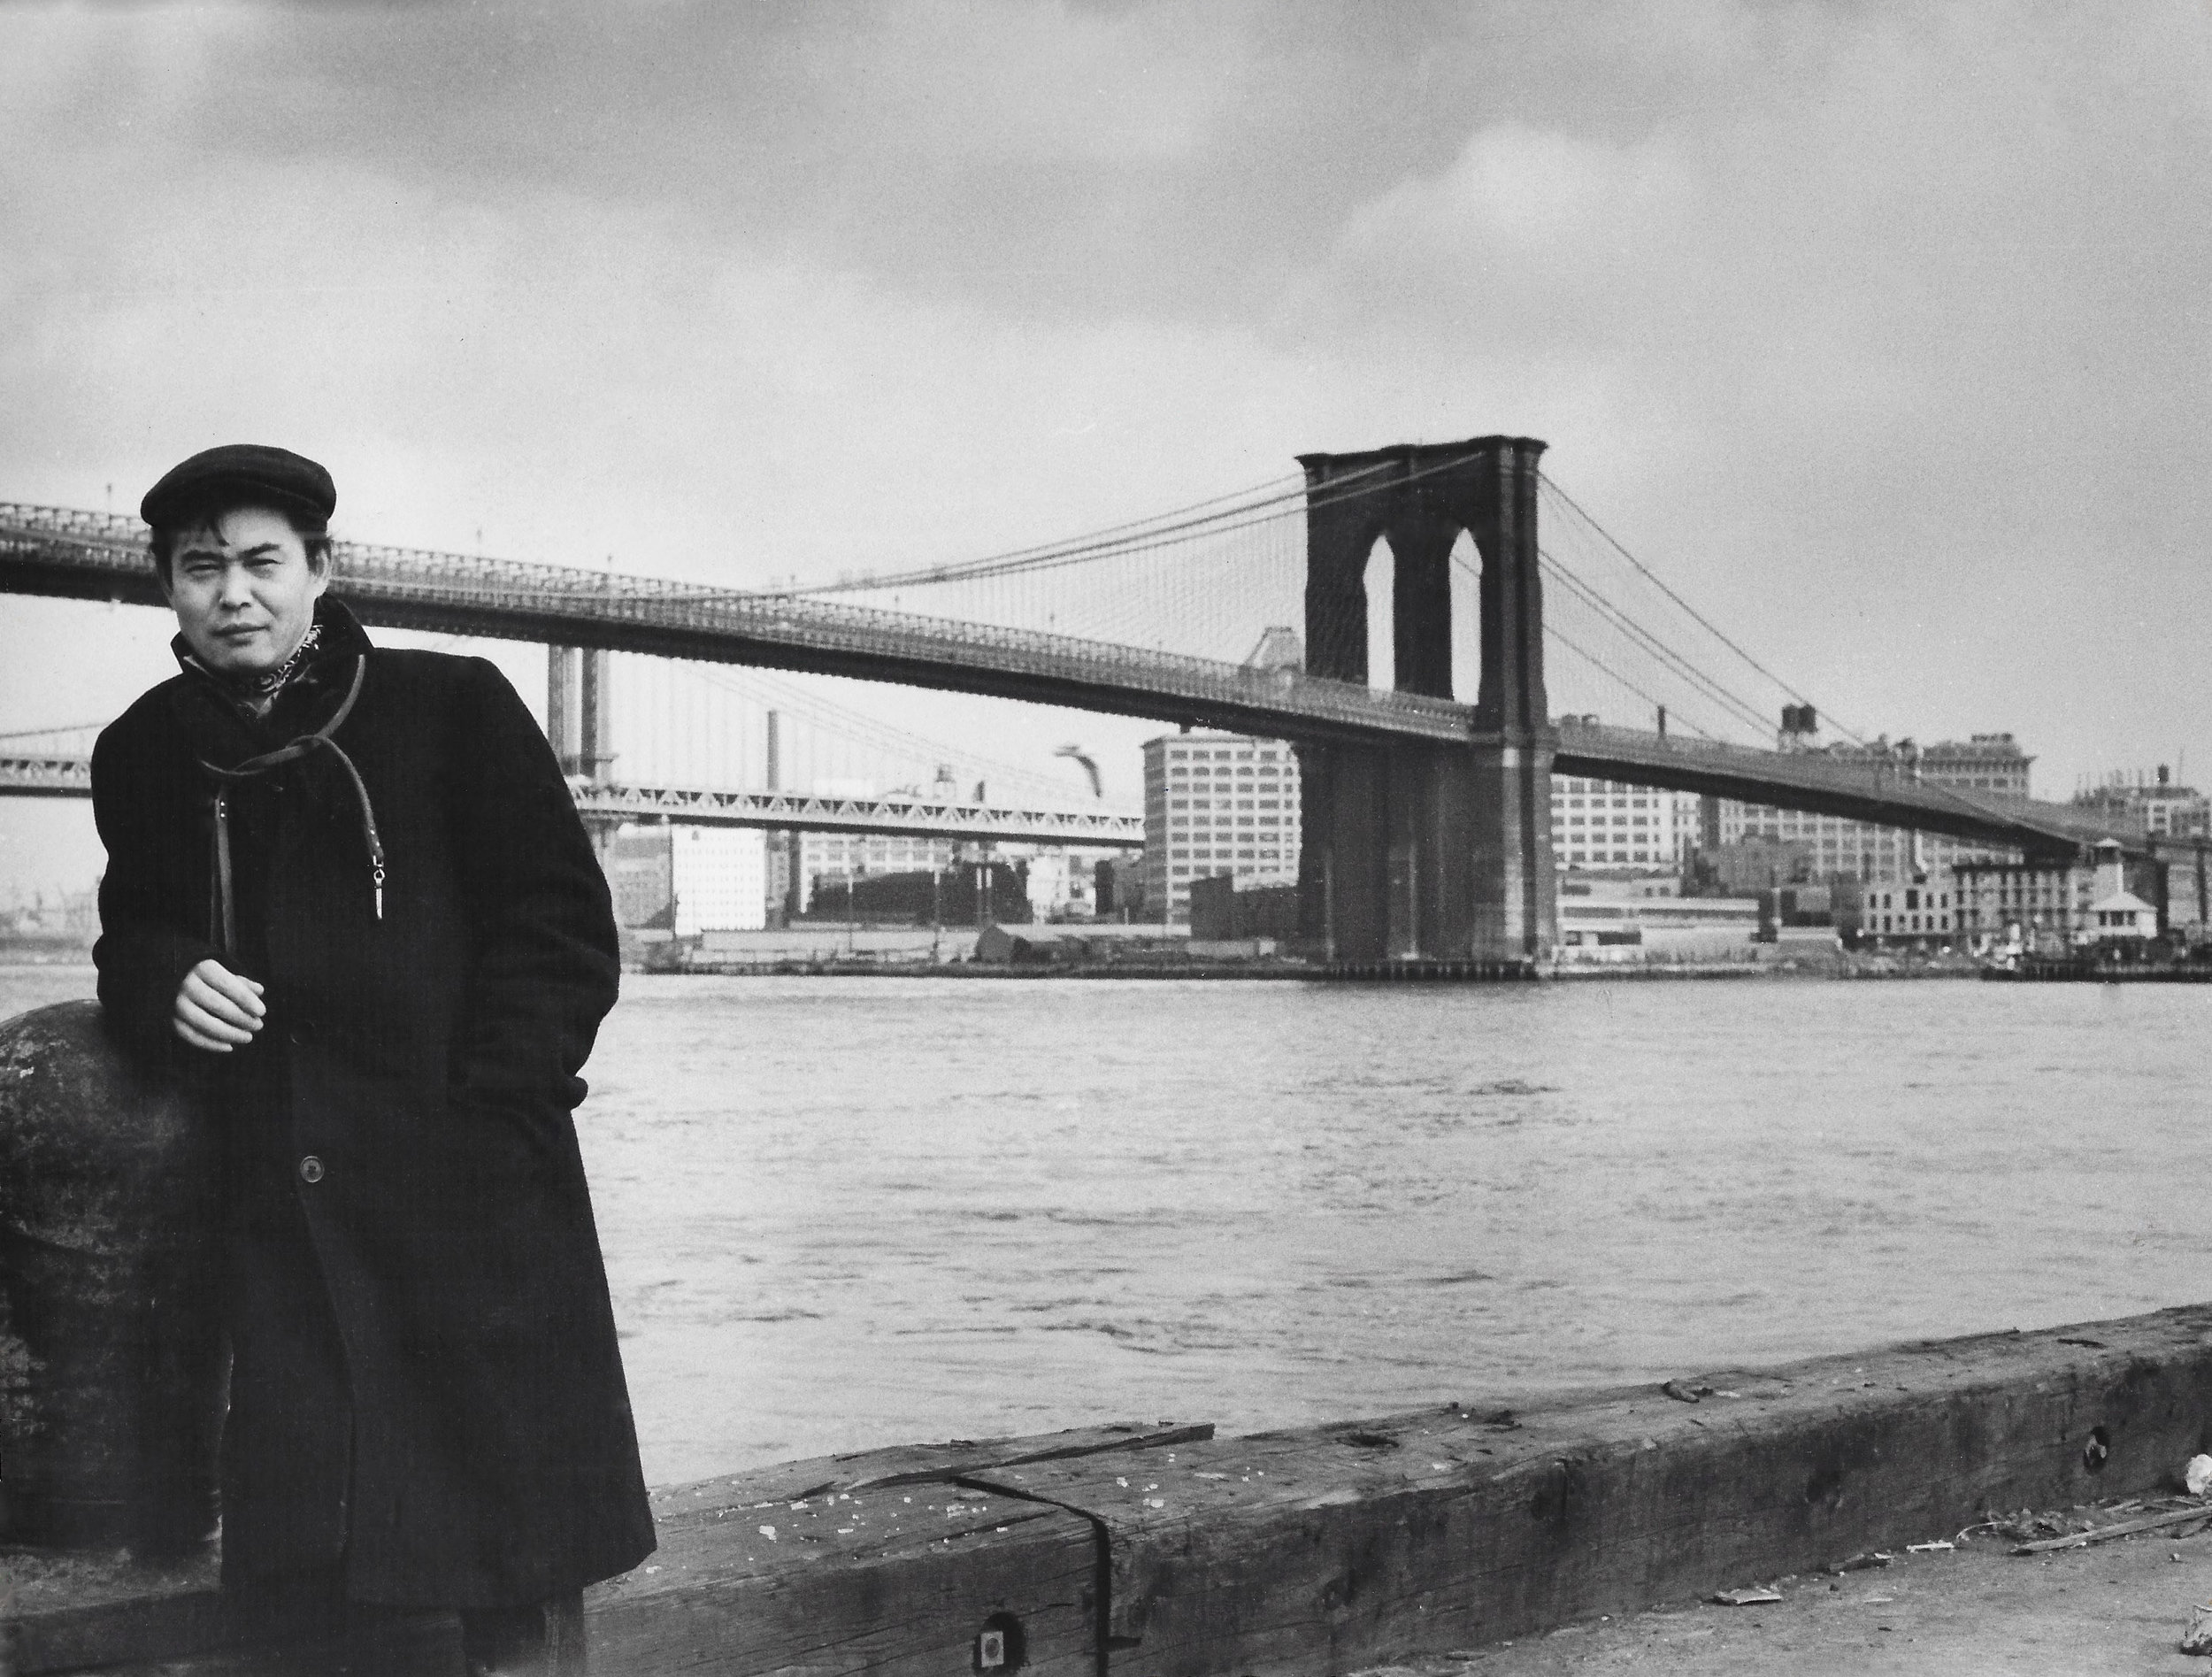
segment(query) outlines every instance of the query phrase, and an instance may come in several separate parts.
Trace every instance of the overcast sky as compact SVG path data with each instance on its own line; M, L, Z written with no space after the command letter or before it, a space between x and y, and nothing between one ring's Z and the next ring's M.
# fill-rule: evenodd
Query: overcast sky
M333 467L341 535L730 581L971 556L1105 524L1286 472L1294 453L1517 431L1548 441L1548 468L1645 560L1809 695L1864 729L1932 738L2009 728L2038 756L2037 789L2063 796L2081 773L2176 760L2212 781L2212 672L2195 654L2212 606L2204 490L2212 228L2212 20L2204 4L1422 4L738 5L664 4L0 6L0 500L126 509L176 458L219 440L280 442ZM168 672L157 614L0 596L0 730L101 717ZM88 881L98 866L82 809L0 804L0 883ZM1099 722L1110 794L1134 799L1133 724ZM1070 722L1007 722L1043 767Z

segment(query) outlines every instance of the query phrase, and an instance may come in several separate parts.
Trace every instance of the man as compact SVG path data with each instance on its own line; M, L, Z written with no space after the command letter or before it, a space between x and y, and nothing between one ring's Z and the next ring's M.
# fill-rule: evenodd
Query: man
M235 444L194 455L144 497L154 565L178 620L179 674L147 693L100 736L92 764L96 818L110 858L101 889L100 998L130 1045L200 1086L224 1145L232 1378L222 1474L224 1589L258 1635L357 1635L386 1608L458 1607L472 1671L580 1670L580 1586L634 1566L654 1545L600 1252L571 1116L597 1026L615 1000L619 964L608 889L547 742L511 688L487 660L373 648L350 612L328 596L334 487L322 466L277 448Z

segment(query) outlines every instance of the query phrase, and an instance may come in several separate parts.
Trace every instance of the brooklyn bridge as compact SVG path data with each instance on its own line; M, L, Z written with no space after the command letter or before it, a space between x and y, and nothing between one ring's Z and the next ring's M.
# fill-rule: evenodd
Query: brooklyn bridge
M2170 862L2194 850L2085 809L1922 781L1909 750L1779 750L1730 736L1763 725L1733 674L1680 646L1595 576L1601 559L1650 599L1670 599L1770 681L1801 700L1606 533L1539 465L1545 445L1525 437L1301 456L1298 473L1083 537L959 564L849 573L830 583L749 589L354 542L339 543L333 588L367 624L542 643L587 690L562 747L580 805L601 817L1137 847L1142 819L1030 788L1017 795L833 795L776 783L733 784L664 752L672 773L613 775L605 749L609 655L857 678L1264 735L1296 745L1302 768L1302 912L1307 930L1350 960L1529 958L1556 941L1549 791L1555 773L1679 790L1946 835L2058 863L2113 839L2131 856ZM162 601L135 519L0 503L0 590L147 606ZM0 740L0 793L83 796L90 783L82 750L64 740L16 751ZM1650 727L1598 722L1594 708L1555 716L1546 653L1567 653L1582 688Z

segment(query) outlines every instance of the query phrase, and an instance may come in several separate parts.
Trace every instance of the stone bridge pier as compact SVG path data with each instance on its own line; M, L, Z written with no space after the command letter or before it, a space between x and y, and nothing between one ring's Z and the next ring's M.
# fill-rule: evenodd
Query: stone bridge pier
M1302 454L1308 488L1307 671L1356 683L1369 681L1367 565L1378 538L1387 541L1394 563L1392 636L1397 690L1470 701L1453 692L1452 547L1464 530L1479 557L1480 674L1473 733L1464 744L1302 745L1302 931L1341 961L1538 958L1555 942L1556 900L1550 831L1550 777L1554 747L1545 688L1537 527L1538 461L1546 445L1532 439L1490 435L1457 443L1407 445L1356 454Z

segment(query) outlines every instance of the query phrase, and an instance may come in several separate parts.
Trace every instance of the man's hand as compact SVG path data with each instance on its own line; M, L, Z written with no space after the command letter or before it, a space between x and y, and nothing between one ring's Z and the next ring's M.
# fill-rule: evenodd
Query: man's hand
M250 1042L262 1027L265 1012L262 984L234 973L212 958L201 960L186 976L178 991L173 1010L173 1028L189 1045L209 1052L229 1053L236 1046Z

